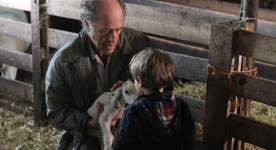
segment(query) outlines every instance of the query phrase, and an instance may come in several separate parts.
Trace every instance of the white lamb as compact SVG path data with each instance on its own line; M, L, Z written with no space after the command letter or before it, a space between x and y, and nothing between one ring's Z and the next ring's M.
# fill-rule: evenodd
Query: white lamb
M127 103L129 104L133 103L136 98L138 97L138 93L132 81L127 81L123 83L123 85L116 89L115 92L105 92L101 95L98 98L94 103L87 111L90 116L94 118L96 115L98 108L97 102L98 104L98 102L102 103L104 107L103 111L99 117L99 122L101 130L91 133L92 135L97 136L101 144L103 150L111 150L114 137L111 131L110 127L110 123L113 118L118 114L119 110L123 108Z
M0 47L6 48L8 49L17 51L21 52L25 52L31 43L28 43L28 42L14 38L8 36L0 35ZM0 7L0 18L4 18L17 21L23 22L28 23L27 16L24 11L15 9L11 9L3 7ZM17 72L17 68L15 67L4 64L0 64L0 71L2 76L8 79L14 80L16 77Z

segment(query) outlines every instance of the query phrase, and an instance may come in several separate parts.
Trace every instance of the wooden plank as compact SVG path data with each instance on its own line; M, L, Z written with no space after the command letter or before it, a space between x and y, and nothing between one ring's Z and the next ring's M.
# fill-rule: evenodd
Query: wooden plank
M131 3L136 4L147 6L156 7L163 9L168 10L175 12L181 12L188 15L189 14L197 14L203 17L205 19L197 20L199 18L194 18L194 21L191 22L212 22L210 25L216 22L216 20L221 19L232 19L239 20L239 13L235 15L229 14L213 11L184 6L185 5L179 5L161 2L160 1L144 0L126 0L127 3ZM271 22L262 20L258 20L258 28L257 32L263 34L274 36L276 36L276 22ZM209 28L206 28L206 30L210 30L210 26ZM185 20L185 16L181 19ZM164 22L170 21L168 20L164 20ZM275 16L273 12L272 11L273 16ZM132 16L130 15L128 14L128 16Z
M54 48L58 48L58 49L60 48L68 42L74 39L78 34L70 32L60 30L56 29L48 29L48 38L47 42L48 46Z
M182 40L196 43L200 43L205 45L209 45L210 37L210 24L215 23L215 21L212 17L208 16L203 16L199 14L190 13L184 10L176 9L178 10L165 9L158 7L154 7L132 4L127 4L127 12L126 21L124 22L124 26L132 28L148 33Z
M0 47L0 63L2 63L16 67L22 69L26 71L32 72L33 71L32 66L32 55L25 53L20 52L7 49Z
M274 64L275 66L276 64L276 37L269 36L260 34L254 32L241 30L239 30L235 33L237 34L236 46L237 44L237 49L235 53L235 54L240 55L241 55L265 62Z
M233 55L232 54L232 43L234 35L233 34L232 28L224 25L212 25L211 39L209 57L208 77L207 82L206 100L205 107L205 115L203 141L205 149L226 149L227 147L228 134L227 131L227 118L230 112L230 90L229 81L225 73L229 73L232 69L231 67Z
M228 14L237 15L240 13L240 4L233 3L224 1L216 0L189 0L191 1L183 0L157 0L159 1L168 2L183 5L191 7L193 7L208 10L220 12ZM259 9L259 19L269 21L276 22L276 18L275 14L276 12L275 10L271 10L260 8Z
M229 136L234 137L241 140L266 149L276 149L276 127L274 126L263 123L247 118L238 115L232 114L231 114L228 119L229 123Z
M212 25L212 30L210 47L209 58L209 64L218 69L224 72L229 73L231 70L231 65L230 65L233 58L232 50L233 48L232 42L234 37L232 27L227 26L223 25L219 25L215 24L216 25Z
M2 91L16 96L24 99L30 102L33 102L33 86L19 81L6 79L0 76L0 91Z
M6 7L10 8L23 10L28 11L32 10L31 9L31 1L29 0L0 0L0 6Z
M195 43L200 43L205 45L209 45L210 37L210 32L211 24L215 23L217 19L225 18L232 19L239 19L235 16L221 13L182 6L165 3L154 1L150 1L142 0L138 5L131 1L126 1L132 3L126 3L127 9L127 16L124 23L124 26L129 27L148 33L169 37L183 40ZM80 12L80 8L75 6L80 6L80 0L73 0L69 2L64 3L63 0L57 0L53 1L47 0L48 12L51 15L60 16L73 19L79 20ZM259 21L260 27L258 30L260 33L272 35L276 35L276 23L267 22Z
M34 114L35 122L40 125L40 123L42 123L44 119L44 111L43 107L42 94L41 71L40 63L41 59L41 43L44 39L41 39L41 34L40 30L42 25L40 24L42 21L40 17L42 12L40 12L40 5L42 1L38 0L32 0L31 7L31 11L32 11L31 15L32 29L32 44L33 64L33 75L34 95L33 99L34 103Z
M162 37L156 37L149 35L148 36L150 40L150 46L155 48L164 50L176 53L188 55L196 57L204 58L208 59L208 50L209 49L200 47L194 46L192 46L188 44L184 44L186 43L182 41L178 41L166 39Z
M218 73L212 76L213 70L214 69L209 67L208 71L207 88L206 92L205 113L205 117L203 131L203 140L204 148L207 149L225 149L227 145L227 139L228 135L227 130L227 123L226 118L228 117L230 108L230 88L228 80L228 78L224 75Z
M194 120L195 121L203 124L204 123L204 119L205 105L205 101L192 98L187 97L183 95L175 94L173 94L177 97L175 98L178 98L186 102L189 107Z
M274 81L258 77L252 76L251 75L238 73L233 76L233 79L236 84L237 94L242 97L243 97L269 105L276 107L276 100L275 102L276 96L276 91L275 93L276 85L276 81Z
M15 38L27 41L27 42L31 42L31 25L29 23L25 23L12 20L3 18L0 18L0 24L1 28L0 33L2 35L6 35Z
M15 104L11 104L5 100L0 99L0 105L2 108L6 108L7 109L15 112L19 114L24 114L26 116L32 116L33 114L33 112L20 106Z
M198 81L206 83L207 76L207 72L208 60L206 59L198 58L181 54L171 53L170 53L174 62L175 66L174 71L174 76L178 78L195 81Z
M189 55L202 58L204 59L208 58L208 54L209 50L203 48L192 46L187 45L182 43L156 37L150 36L149 35L151 46L153 47L164 50L182 54ZM59 48L69 41L75 38L77 35L76 33L72 33L55 29L48 29L48 45L51 47L55 48ZM258 76L265 78L271 79L272 80L276 80L276 66L275 66L258 61L255 61L256 66L258 69ZM207 74L205 73L201 74L206 77L205 79L201 78L201 82L207 81L207 76L206 76L202 74ZM207 72L207 68L206 71Z
M80 19L80 12L81 14L80 6L81 0L72 0L68 1L60 0L46 0L47 6L47 12L49 15L53 15L78 20Z

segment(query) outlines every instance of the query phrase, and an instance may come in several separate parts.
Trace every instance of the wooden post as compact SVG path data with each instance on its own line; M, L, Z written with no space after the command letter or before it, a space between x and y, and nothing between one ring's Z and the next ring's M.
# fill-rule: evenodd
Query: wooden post
M43 54L47 53L47 41L47 30L45 30L45 26L47 29L47 22L45 22L46 17L47 18L46 14L46 10L45 3L46 5L46 0L32 0L31 7L31 15L32 37L32 44L33 66L33 74L34 96L34 114L35 122L39 125L44 125L45 123L46 116L44 100L42 95L45 95L42 91L44 85L42 84L41 73L41 63Z
M234 37L234 34L231 27L223 25L212 25L211 30L211 37L209 57L209 63L210 65L208 69L207 90L205 109L204 131L203 138L204 149L227 149L227 142L228 138L227 127L227 117L229 116L230 108L230 95L231 97L229 80L226 74L231 72L232 70L231 66L233 58L232 53L233 46L232 42Z
M258 12L259 0L242 0L241 7L241 20L247 22L244 29L246 30L255 31L257 30L257 24ZM243 98L239 98L240 104L240 105L237 111L240 115L247 117L250 117L250 114L251 100ZM239 56L239 64L238 68L243 71L249 70L254 68L254 63L252 59L243 56ZM234 149L243 150L247 149L246 148L246 143L239 140L235 139L234 144Z

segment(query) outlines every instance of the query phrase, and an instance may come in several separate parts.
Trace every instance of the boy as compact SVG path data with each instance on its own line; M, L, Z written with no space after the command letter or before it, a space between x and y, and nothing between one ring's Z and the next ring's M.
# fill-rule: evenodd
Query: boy
M151 48L146 48L146 49L135 55L130 62L130 69L135 82L135 86L140 95L134 103L126 107L118 129L113 146L113 150L186 150L193 149L195 140L195 125L188 106L184 101L176 99L172 93L173 87L173 73L174 65L171 56L167 53L155 50Z

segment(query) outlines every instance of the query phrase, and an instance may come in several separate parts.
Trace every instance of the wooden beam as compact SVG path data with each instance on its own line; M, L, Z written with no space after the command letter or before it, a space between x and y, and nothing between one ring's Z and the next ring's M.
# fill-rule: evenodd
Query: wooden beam
M241 55L265 62L270 63L276 65L276 37L269 36L260 34L254 32L242 30L238 30L236 33L237 40L236 41L237 49L235 53L235 54L240 55Z
M15 112L19 114L24 114L26 116L32 116L33 114L33 112L20 106L15 104L11 104L5 100L0 99L0 105L2 108L6 108L7 109Z
M70 32L60 30L56 29L48 29L48 38L47 42L48 46L54 48L58 48L58 49L60 48L68 42L72 40L76 37L77 37L78 34Z
M35 122L39 125L43 124L43 122L45 118L45 113L43 108L42 91L41 72L41 67L40 65L42 53L41 52L42 43L43 39L41 39L42 35L41 37L42 18L39 17L43 16L39 14L43 13L40 10L40 4L44 1L38 0L31 0L31 5L32 7L31 12L32 32L32 45L33 65L33 71L34 99L34 114Z
M172 39L166 39L163 37L157 37L150 35L148 35L148 36L150 40L150 46L155 48L165 50L171 52L188 55L191 56L208 59L208 52L209 50L205 48L198 47L189 45L190 44L185 44L185 42L181 41L175 41Z
M183 5L191 7L193 7L208 10L224 13L234 15L239 15L240 11L240 4L233 3L224 1L216 0L157 0L159 1L168 2ZM276 22L276 18L275 14L276 12L275 10L271 10L260 8L259 9L259 19L269 21Z
M170 53L174 62L175 66L174 71L174 76L178 78L195 81L198 81L206 83L207 75L207 71L208 61L209 60L200 58L184 55L182 54Z
M25 23L12 20L3 18L0 18L0 24L1 28L0 33L2 35L6 35L15 38L27 41L27 42L31 42L31 25L29 23Z
M227 118L230 112L230 97L231 99L229 81L225 73L228 73L232 71L231 65L233 60L232 49L233 33L232 28L224 25L212 25L211 39L209 57L208 77L207 81L207 85L205 109L205 115L203 141L205 149L226 149L227 147L228 134L227 131Z
M28 11L32 10L31 9L31 1L29 0L0 0L0 6L6 7L10 8L23 10Z
M81 0L72 0L68 1L60 0L46 0L47 7L47 13L50 15L58 16L78 20L80 19L80 15L81 11L80 8Z
M228 119L229 125L229 136L232 137L236 138L240 140L245 141L254 145L267 149L276 149L276 127L274 126L263 123L247 118L237 115L231 113Z
M2 91L13 95L24 99L30 102L33 102L33 86L20 81L12 80L7 79L0 76L0 91Z
M231 65L230 65L233 58L232 50L233 48L232 42L234 37L232 27L227 26L223 25L219 25L215 24L216 25L212 25L211 41L210 45L209 60L209 64L218 69L224 72L229 73L231 70Z
M32 55L25 53L20 52L7 49L0 47L0 63L2 63L13 66L17 68L23 69L23 70L31 72L33 71L32 66Z
M178 98L186 102L189 107L194 120L195 121L203 124L204 123L204 119L205 105L205 101L192 98L187 97L182 95L177 94L173 94L177 97L175 98Z
M130 3L135 4L152 7L157 7L165 11L169 10L175 14L179 13L186 14L182 19L187 21L184 22L186 23L190 23L195 25L193 26L200 26L200 24L195 24L197 22L205 23L209 23L209 27L204 30L210 30L210 25L216 23L216 20L220 19L224 19L239 20L239 14L234 15L230 14L223 13L215 11L211 11L197 8L189 7L183 5L179 5L161 2L160 1L144 0L126 0L126 3ZM258 33L274 36L276 36L276 23L262 20L258 20ZM192 14L201 16L201 18L195 17L193 18L195 19L190 22L188 17ZM162 21L164 22L170 22L171 19L168 20L167 18ZM274 12L270 13L275 17ZM140 25L142 26L143 25L147 27L149 27L144 24ZM204 36L204 34L200 34L200 36ZM158 16L154 16L157 17L154 19L158 19ZM205 38L210 38L210 36L209 36ZM159 18L162 19L162 16ZM231 8L230 6L227 7ZM131 18L131 15L127 15L130 16ZM143 17L145 16L140 16ZM138 24L139 26L139 21ZM188 29L187 27L186 30Z
M239 74L234 75L233 78L234 82L236 83L236 87L238 96L243 97L269 105L276 107L276 100L275 102L276 96L276 91L275 93L276 85L276 81L274 81L258 77L252 76L252 75L237 73Z
M210 30L211 24L215 23L217 19L225 18L232 19L238 19L237 16L230 15L216 12L192 8L184 6L176 5L154 1L149 1L143 0L140 2L126 1L131 3L126 3L127 9L127 16L125 20L124 26L133 28L147 33L159 35L168 37L206 45L209 45L210 37ZM73 0L69 2L64 3L63 0L57 0L53 1L47 0L48 14L58 16L79 20L80 12L80 8L75 6L80 6L80 0ZM276 23L271 23L259 21L261 23L259 32L266 34L276 35Z

